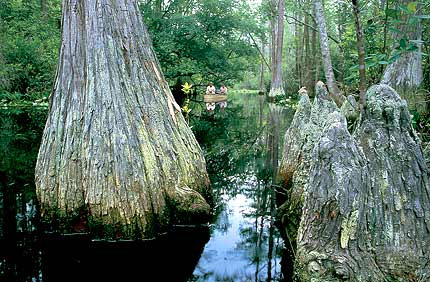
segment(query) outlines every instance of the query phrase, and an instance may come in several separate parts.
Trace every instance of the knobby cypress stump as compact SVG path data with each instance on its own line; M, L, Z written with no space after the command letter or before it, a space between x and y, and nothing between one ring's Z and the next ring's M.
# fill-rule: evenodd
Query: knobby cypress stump
M293 172L286 174L280 169L279 179L284 181L284 187L293 195L280 211L283 222L288 222L288 217L285 212L292 204L300 206L300 222L296 238L297 248L295 261L296 275L303 281L427 281L430 277L429 257L430 251L430 194L428 170L424 160L420 143L412 127L406 104L391 87L384 85L377 85L370 88L367 93L367 107L360 117L354 134L349 133L344 115L336 108L326 115L319 115L324 119L316 135L310 120L302 128L290 129L286 136L284 154L292 153L300 147L303 157L289 165ZM322 103L318 96L311 109L310 117ZM297 135L291 133L301 131L302 136L316 136L316 138L295 139ZM304 114L300 106L294 119ZM294 140L298 140L299 147L291 146ZM293 122L292 127L301 124ZM301 183L294 179L299 178Z

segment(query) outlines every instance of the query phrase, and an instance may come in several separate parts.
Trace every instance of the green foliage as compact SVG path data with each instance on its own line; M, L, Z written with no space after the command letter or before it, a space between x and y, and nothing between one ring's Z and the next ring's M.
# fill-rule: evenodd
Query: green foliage
M187 0L180 1L176 0L165 4L155 1L144 1L141 7L145 22L148 26L158 58L162 66L166 78L172 86L178 78L189 81L196 85L204 85L209 81L216 83L223 81L234 81L242 78L243 72L248 69L251 63L256 57L256 51L249 43L246 36L248 32L256 29L256 25L246 3L238 0L205 0L201 1Z
M3 83L0 84L0 91L16 92L21 93L44 92L48 92L51 88L57 62L60 39L60 34L59 21L61 17L60 10L60 1L49 1L50 4L46 6L46 15L39 5L39 1L22 1L15 0L11 1L0 1L0 40L2 43L0 46L0 79Z

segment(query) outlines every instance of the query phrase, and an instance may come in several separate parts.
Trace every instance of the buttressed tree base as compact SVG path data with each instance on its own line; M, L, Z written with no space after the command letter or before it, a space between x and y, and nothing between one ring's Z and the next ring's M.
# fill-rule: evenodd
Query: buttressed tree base
M49 115L44 132L36 168L36 185L43 218L47 221L54 220L66 229L72 229L77 225L82 229L97 232L102 236L112 236L124 238L145 238L155 234L171 223L190 223L205 221L210 213L210 185L202 152L172 96L154 53L148 33L142 21L137 1L106 0L96 1L82 1L64 0L63 5L61 51L54 88L52 92Z

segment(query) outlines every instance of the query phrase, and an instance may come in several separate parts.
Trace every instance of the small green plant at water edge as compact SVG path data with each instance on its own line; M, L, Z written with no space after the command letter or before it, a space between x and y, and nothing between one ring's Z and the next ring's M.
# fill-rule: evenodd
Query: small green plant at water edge
M192 85L187 82L186 81L184 85L182 85L182 90L186 96L187 97L182 108L182 111L185 113L185 117L187 121L188 124L189 122L189 113L191 112L191 108L189 107L190 103L189 95L191 91Z
M293 109L294 110L296 110L298 101L297 96L298 95L292 95L286 94L284 95L279 95L274 97L273 99L274 99L273 103L274 103L277 105Z

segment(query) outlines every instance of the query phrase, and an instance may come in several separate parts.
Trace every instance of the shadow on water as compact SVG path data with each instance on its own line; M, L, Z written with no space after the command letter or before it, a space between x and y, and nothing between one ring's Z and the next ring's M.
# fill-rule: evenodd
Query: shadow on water
M34 189L33 170L44 122L27 123L25 127L8 127L2 120L1 136L10 131L7 138L1 138L2 159L0 177L0 281L82 281L86 280L151 281L289 281L291 266L279 232L275 227L275 192L271 184L276 170L283 135L291 117L291 111L278 111L276 116L263 97L249 93L229 94L228 108L223 112L207 113L202 103L194 103L190 124L205 154L217 205L213 221L209 228L176 228L154 240L144 241L95 241L84 234L76 235L42 234L38 224L37 202ZM9 116L5 118L19 124L22 117ZM16 139L24 134L31 134L24 139ZM18 113L31 117L31 113Z

